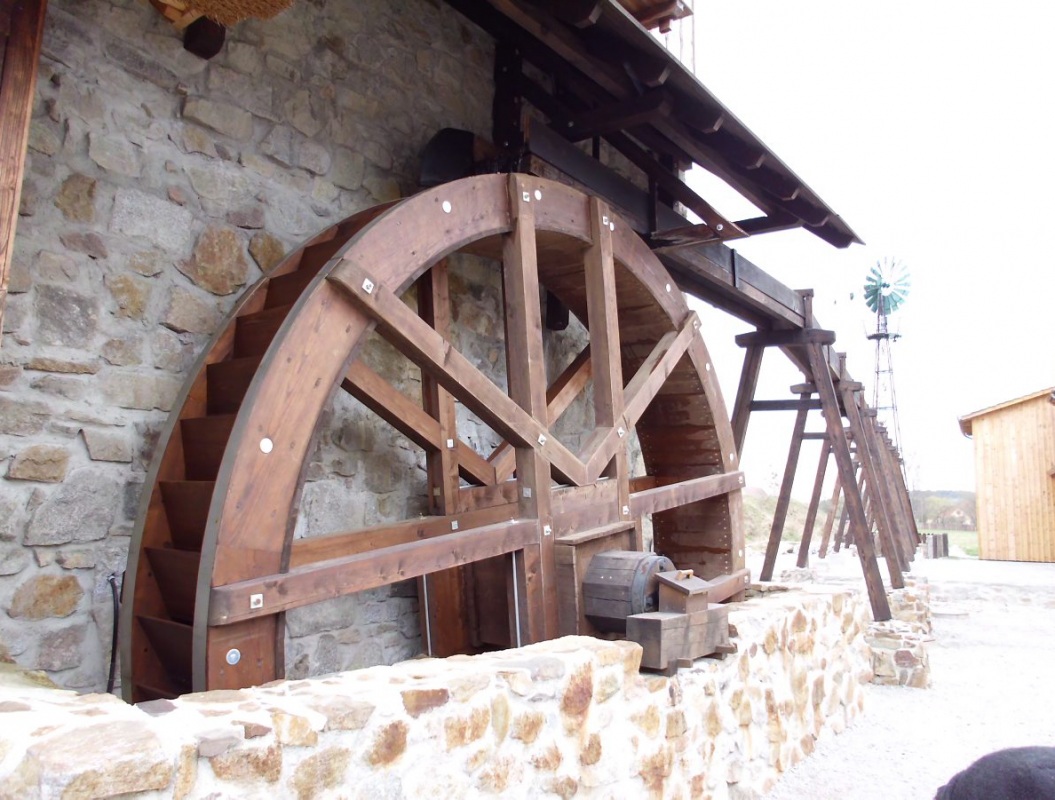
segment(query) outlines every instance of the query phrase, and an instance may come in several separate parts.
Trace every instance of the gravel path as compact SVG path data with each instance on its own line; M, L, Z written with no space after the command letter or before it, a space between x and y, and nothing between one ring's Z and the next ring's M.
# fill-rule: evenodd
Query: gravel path
M1001 748L1029 745L1055 746L1055 564L992 562L956 558L929 561L916 558L912 574L927 576L931 583L935 638L930 647L932 688L924 690L876 686L867 687L865 712L844 734L824 737L808 759L792 768L765 797L770 800L930 800L939 786L980 756ZM853 579L858 564L847 554L817 562L818 580L834 583Z

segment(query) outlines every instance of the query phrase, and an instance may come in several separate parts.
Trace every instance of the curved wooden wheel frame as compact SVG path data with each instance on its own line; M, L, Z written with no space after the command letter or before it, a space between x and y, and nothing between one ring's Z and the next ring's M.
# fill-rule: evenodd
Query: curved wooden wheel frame
M600 201L560 184L524 175L488 175L445 184L392 206L363 212L313 240L246 294L203 356L160 443L129 558L121 633L124 694L133 701L194 690L252 686L282 676L282 612L305 604L410 578L434 574L441 588L443 571L502 555L513 559L512 593L518 614L510 624L512 643L550 639L569 627L558 611L554 548L585 530L628 529L639 547L640 519L652 514L656 550L707 579L744 566L738 473L731 427L696 317L648 247ZM306 463L320 416L341 385L427 450L430 478L447 500L434 516L380 528L292 541ZM460 250L502 258L505 297L508 394L496 386L445 339L445 258ZM591 345L547 391L542 353L540 282L588 325ZM427 413L396 406L410 403L357 360L360 347L373 328L421 368ZM550 423L592 376L596 427L579 452L570 451L550 432ZM444 438L453 417L453 396L507 440L487 461L455 438ZM267 327L263 354L241 371L252 378L227 394L243 344ZM625 435L637 430L649 477L630 480ZM424 275L422 317L410 310L399 297ZM175 598L173 586L195 573L195 596ZM225 431L209 439L216 410L228 411ZM202 450L210 453L214 480L201 480ZM201 527L199 553L188 547L186 529ZM298 268L308 252L326 255L326 264ZM423 603L426 629L437 612L426 596ZM435 649L458 649L451 640Z

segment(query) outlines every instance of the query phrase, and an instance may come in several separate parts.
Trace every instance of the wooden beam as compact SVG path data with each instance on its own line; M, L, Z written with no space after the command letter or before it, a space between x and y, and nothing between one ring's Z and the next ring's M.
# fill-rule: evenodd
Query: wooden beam
M773 573L788 509L790 504L791 494L805 426L809 408L802 404L796 416L787 460L764 559L764 563L760 575L760 581L771 581ZM804 395L802 399L806 400L808 396Z
M417 577L437 571L517 551L538 541L538 520L513 520L430 539L387 547L293 568L289 572L265 576L214 587L211 591L208 625L221 626L268 615Z
M752 345L747 347L745 354L738 388L731 419L734 441L738 455L742 457L744 444L751 408L757 385L762 360L764 353L764 347L757 345Z
M343 389L413 442L426 451L433 451L446 447L446 442L441 433L439 424L418 406L358 359L350 367L341 385ZM495 468L471 447L460 440L456 440L455 445L460 473L468 480L486 485L496 483Z
M826 422L829 438L843 484L845 503L850 519L850 526L856 540L874 620L883 621L891 618L891 612L876 559L871 535L866 525L863 504L854 477L854 470L844 430L834 385L831 378L829 362L822 351L822 344L812 344L806 348L813 377L822 401L822 411Z
M744 485L744 476L742 472L737 471L715 475L711 475L664 485L635 492L630 495L630 507L632 516L640 516L657 513L742 489Z
M664 335L642 363L625 388L625 403L624 422L628 430L636 425L640 418L688 349L700 326L699 318L695 312L689 312L677 331L671 331Z
M830 502L830 506L822 530L822 536L818 554L821 559L826 556L841 494L841 477L837 474L835 478L833 490Z
M822 445L813 490L808 508L797 559L797 566L805 569L808 565L809 548L811 543L827 466L830 454L830 446L826 438Z
M761 400L753 401L750 406L751 411L786 411L815 410L821 408L820 400L815 398L810 398L806 395L802 395L803 399L795 400L790 399L786 400Z
M573 141L580 141L622 130L648 122L658 116L666 116L671 112L672 102L667 92L657 89L579 113L566 123L566 136Z
M525 411L447 341L423 322L389 289L352 262L344 262L339 273L332 274L329 279L342 289L358 308L378 322L378 329L390 343L431 374L452 394L499 434L517 446L536 447L569 482L581 485L586 482L586 466L550 434L548 428Z
M515 451L520 514L538 519L540 536L524 548L523 558L516 561L511 588L513 596L510 608L524 610L523 618L510 620L517 642L532 643L556 637L558 628L557 604L546 601L556 594L556 569L551 511L551 469L545 453L539 446L548 439L548 414L535 229L534 198L522 175L509 175L508 188L512 229L504 238L502 256L506 327L506 359L510 399L540 431L538 441L517 443Z
M832 345L836 339L833 331L818 329L793 329L791 330L761 330L736 336L735 340L736 344L742 347L757 345L765 347L776 346L784 347L789 346L799 346L811 344Z
M9 12L9 34L4 48L0 78L0 332L3 324L3 313L6 300L25 165L25 159L46 10L46 0L18 0L3 5Z

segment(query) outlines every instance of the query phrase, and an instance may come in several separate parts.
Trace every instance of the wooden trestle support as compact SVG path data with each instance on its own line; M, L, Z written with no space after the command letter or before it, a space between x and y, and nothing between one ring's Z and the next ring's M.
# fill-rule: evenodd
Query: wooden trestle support
M534 642L571 632L591 632L577 604L577 548L607 538L623 549L642 549L642 520L652 518L656 550L703 579L738 573L744 562L738 450L697 319L668 273L642 240L599 200L561 184L525 175L487 175L446 184L395 204L362 212L324 232L286 258L241 298L194 368L163 434L147 481L129 558L121 620L123 688L131 701L264 683L283 675L283 613L295 607L418 577L426 646L436 656ZM374 528L293 540L297 511L318 422L339 390L347 391L426 452L431 515ZM453 346L446 260L459 251L500 261L504 284L508 394ZM589 346L550 386L544 372L540 283L589 328ZM422 404L408 398L359 360L360 348L373 330L419 367L422 375ZM592 382L596 427L573 452L550 427L574 398ZM506 440L488 457L460 440L454 418L457 400ZM639 437L648 476L630 478L626 447L633 429ZM417 283L417 314L401 297ZM842 442L845 435L833 416L830 432Z
M876 556L873 525L878 533L879 551L885 560L892 587L901 589L920 540L897 455L882 426L877 424L875 410L867 408L862 385L850 379L845 370L845 354L837 354L835 370L829 351L835 340L834 332L813 327L811 315L807 313L807 326L800 330L760 331L739 336L735 339L746 351L732 421L738 452L743 446L750 412L765 410L793 410L797 412L760 580L771 581L784 529L802 442L809 439L821 440L821 452L796 564L806 568L828 462L834 456L838 472L819 548L820 557L825 557L841 495L844 510L834 545L836 550L850 538L857 546L875 620L886 620L891 614ZM790 388L798 399L766 401L753 399L765 347L781 347L809 379ZM809 410L822 411L826 429L815 433L805 431Z

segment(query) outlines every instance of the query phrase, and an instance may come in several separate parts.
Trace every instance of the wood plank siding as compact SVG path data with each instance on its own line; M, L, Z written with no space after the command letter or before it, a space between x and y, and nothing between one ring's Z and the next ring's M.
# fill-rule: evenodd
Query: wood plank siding
M961 420L961 427L974 439L979 554L982 559L1024 561L1055 562L1055 404L1052 400L1052 389L970 415Z

